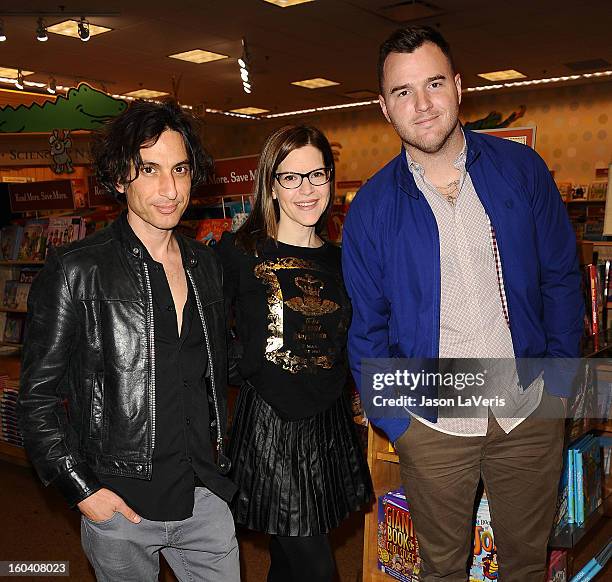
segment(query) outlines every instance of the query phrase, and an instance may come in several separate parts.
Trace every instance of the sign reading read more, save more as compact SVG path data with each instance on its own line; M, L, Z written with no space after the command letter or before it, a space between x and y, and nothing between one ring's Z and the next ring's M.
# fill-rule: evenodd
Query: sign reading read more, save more
M254 177L259 157L258 155L241 157L220 159L215 161L215 166L214 173L211 179L197 188L192 195L193 198L200 198L217 196L238 195L243 195L252 194L254 190Z
M74 199L72 189L72 184L70 180L53 180L47 181L13 184L9 184L9 192L10 204L12 212L20 212L44 210L74 209Z

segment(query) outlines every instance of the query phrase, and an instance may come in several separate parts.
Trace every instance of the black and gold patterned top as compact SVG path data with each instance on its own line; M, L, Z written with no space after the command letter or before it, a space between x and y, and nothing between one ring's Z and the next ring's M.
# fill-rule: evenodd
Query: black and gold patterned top
M346 379L346 338L350 317L350 304L342 282L340 256L340 249L328 243L318 248L299 247L269 240L257 257L250 255L235 247L233 234L225 233L217 246L224 267L224 290L227 300L233 305L238 335L245 352L238 367L241 377L249 381L282 418L289 419L303 418L325 410L340 396Z

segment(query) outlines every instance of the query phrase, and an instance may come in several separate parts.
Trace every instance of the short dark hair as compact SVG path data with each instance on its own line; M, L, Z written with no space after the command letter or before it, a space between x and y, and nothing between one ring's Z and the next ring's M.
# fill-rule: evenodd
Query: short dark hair
M384 70L384 66L386 59L390 53L411 53L427 42L433 43L443 52L448 59L454 72L454 63L449 44L437 30L428 26L414 26L395 30L381 45L379 50L378 69L378 74L379 88L381 95L383 92Z
M181 134L184 142L191 168L192 190L204 181L212 171L212 159L202 146L196 127L196 120L182 109L175 101L169 100L161 103L136 101L124 112L105 125L95 136L92 148L92 154L97 178L101 185L117 198L122 198L122 193L117 190L117 184L127 185L137 178L142 164L140 149L144 146L154 145L165 130L172 130Z

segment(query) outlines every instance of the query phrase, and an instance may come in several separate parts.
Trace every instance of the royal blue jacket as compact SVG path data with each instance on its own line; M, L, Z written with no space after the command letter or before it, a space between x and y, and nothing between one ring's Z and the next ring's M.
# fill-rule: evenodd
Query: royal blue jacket
M559 193L543 160L530 148L511 141L465 130L467 153L466 166L481 202L495 230L503 274L514 351L517 358L575 358L579 356L584 310L575 236ZM345 282L353 307L348 348L351 367L357 386L361 389L360 372L362 358L438 358L440 319L440 265L438 228L432 210L414 182L403 149L401 153L370 179L360 190L351 205L343 229L343 267ZM544 370L545 389L552 395L568 397L572 389L571 378L555 375L553 367ZM409 417L400 418L370 418L372 422L384 430L393 442L409 427ZM519 366L519 381L527 387L542 369L522 373Z

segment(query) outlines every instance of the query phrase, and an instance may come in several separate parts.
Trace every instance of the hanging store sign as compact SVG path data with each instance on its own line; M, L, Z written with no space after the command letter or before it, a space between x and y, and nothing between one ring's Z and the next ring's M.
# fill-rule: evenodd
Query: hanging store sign
M254 192L254 177L259 157L258 155L241 157L220 159L215 161L215 166L214 173L210 180L196 189L191 196L194 198L200 198L235 195L246 195Z
M74 208L74 200L71 180L53 180L49 181L34 182L21 184L11 184L8 186L11 211L16 212L36 211L45 210L61 210Z
M67 173L75 165L90 165L90 136L85 134L67 134L67 132L58 132L44 135L0 135L0 167L49 167L58 173L62 171Z
M88 207L92 208L102 206L117 205L117 200L103 188L97 180L95 176L88 176Z

